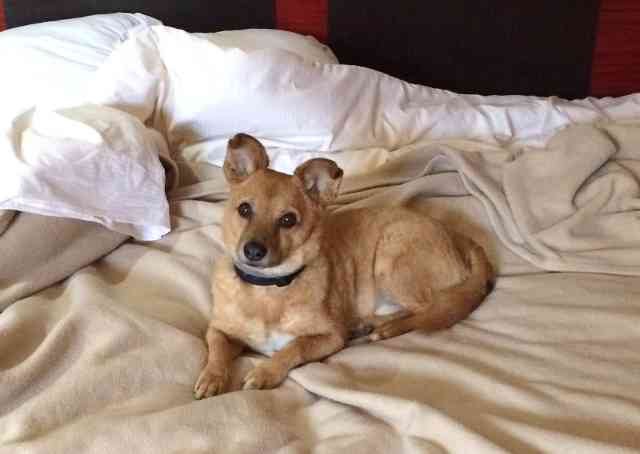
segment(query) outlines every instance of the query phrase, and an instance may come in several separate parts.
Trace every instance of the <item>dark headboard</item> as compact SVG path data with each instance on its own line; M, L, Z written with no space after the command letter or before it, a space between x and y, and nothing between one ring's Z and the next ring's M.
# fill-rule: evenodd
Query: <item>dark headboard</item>
M4 7L7 24L10 27L51 20L56 20L95 14L122 12L140 12L156 18L171 26L199 32L214 31L223 29L260 28L271 28L274 24L274 15L273 0L236 0L230 1L174 0L32 0L4 0Z
M232 1L172 0L0 0L0 29L38 22L107 12L140 12L161 19L165 24L197 32L247 28L279 28L313 35L330 45L341 62L371 67L410 81L466 93L555 95L568 98L627 94L640 91L640 0L538 0L532 1L490 0L479 2L464 0L401 0L394 2L375 0L236 0Z

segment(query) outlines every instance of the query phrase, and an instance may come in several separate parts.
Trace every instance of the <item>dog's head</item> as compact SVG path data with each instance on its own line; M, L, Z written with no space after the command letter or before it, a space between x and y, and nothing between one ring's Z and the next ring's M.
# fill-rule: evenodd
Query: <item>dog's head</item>
M312 159L299 166L292 176L268 169L269 159L263 146L257 139L245 134L238 134L229 140L224 167L225 177L230 186L230 196L223 223L223 237L227 250L237 265L267 275L287 274L300 268L319 249L317 229L321 222L325 206L336 198L342 178L343 172L334 162L326 159Z

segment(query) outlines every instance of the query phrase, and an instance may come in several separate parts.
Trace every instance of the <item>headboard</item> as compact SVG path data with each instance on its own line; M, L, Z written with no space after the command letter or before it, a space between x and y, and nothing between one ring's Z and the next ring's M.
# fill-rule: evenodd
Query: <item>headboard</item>
M394 2L375 0L237 0L233 1L169 0L67 0L60 2L45 0L0 0L0 29L38 22L109 12L140 12L161 19L165 24L197 32L247 28L279 28L312 35L331 46L341 62L371 67L409 81L460 92L484 94L527 94L576 98L587 96L616 96L640 91L640 2L635 0L542 0L519 2L511 0L490 0L479 2L464 0L402 0Z

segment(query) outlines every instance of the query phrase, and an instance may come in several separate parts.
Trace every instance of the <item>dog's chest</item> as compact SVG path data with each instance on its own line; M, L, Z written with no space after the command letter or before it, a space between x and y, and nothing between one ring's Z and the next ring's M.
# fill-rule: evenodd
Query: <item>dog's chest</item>
M282 349L296 337L284 331L280 326L279 322L274 323L265 321L271 317L266 317L260 311L256 312L248 313L243 310L242 303L239 302L235 304L224 305L226 306L215 311L216 315L213 321L216 326L224 332L256 351L268 356L272 356L276 352Z
M386 292L378 291L375 296L374 303L374 314L378 316L382 316L394 314L402 310L402 306L396 303Z
M254 350L268 356L272 356L276 352L283 349L288 344L296 338L293 335L276 330L271 330L264 327L262 329L252 330L252 332L243 339L246 344Z

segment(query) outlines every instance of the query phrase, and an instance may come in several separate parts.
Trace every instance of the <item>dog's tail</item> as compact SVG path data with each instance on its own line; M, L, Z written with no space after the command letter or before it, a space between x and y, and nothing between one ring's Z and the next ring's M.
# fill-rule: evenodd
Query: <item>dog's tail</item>
M483 248L471 240L465 240L466 260L470 268L470 274L461 282L451 287L439 291L434 294L434 304L428 311L428 315L425 319L424 324L421 328L428 331L434 331L448 328L469 316L484 300L493 289L495 280L494 270Z

